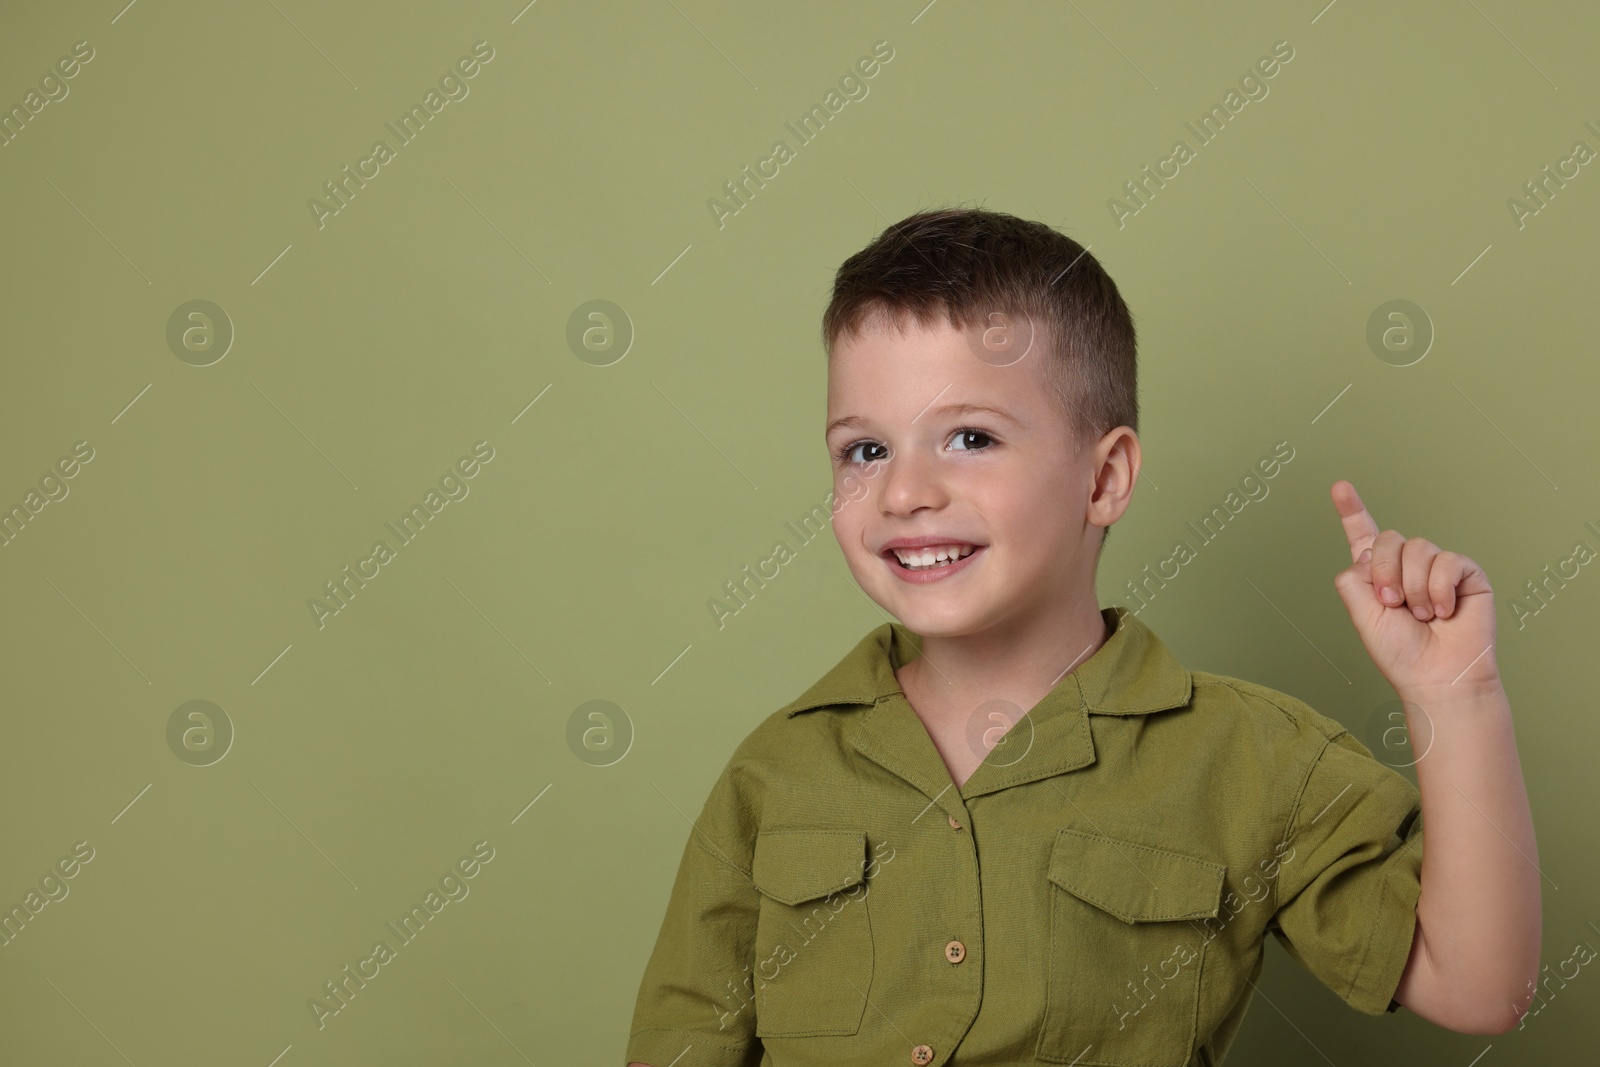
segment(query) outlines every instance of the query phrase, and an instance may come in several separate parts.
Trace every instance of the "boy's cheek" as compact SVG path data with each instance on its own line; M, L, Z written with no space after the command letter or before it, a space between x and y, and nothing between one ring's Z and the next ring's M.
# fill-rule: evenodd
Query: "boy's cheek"
M841 481L839 487L845 499L850 502L857 502L865 498L869 495L871 487L868 480L878 475L883 467L883 463L875 463L868 466L864 474L853 472L847 473Z

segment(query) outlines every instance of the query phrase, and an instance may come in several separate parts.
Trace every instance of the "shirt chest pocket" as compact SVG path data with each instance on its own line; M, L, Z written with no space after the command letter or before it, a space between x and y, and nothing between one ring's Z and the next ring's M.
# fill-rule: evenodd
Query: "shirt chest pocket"
M866 898L866 834L862 831L822 829L760 832L755 845L751 878L760 895L753 979L756 1005L756 1035L763 1037L856 1034L860 1027L873 974L873 945Z
M1037 1050L1040 1060L1117 1067L1181 1067L1188 1062L1196 1034L1200 984L1208 940L1199 919L1217 916L1226 866L1165 849L1077 830L1060 829L1049 860L1050 932L1046 1009Z

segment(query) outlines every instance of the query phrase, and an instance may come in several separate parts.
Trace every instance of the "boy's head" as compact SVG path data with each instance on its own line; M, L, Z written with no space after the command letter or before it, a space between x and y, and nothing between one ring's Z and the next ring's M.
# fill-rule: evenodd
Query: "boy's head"
M1132 318L1113 281L1081 245L1041 223L977 209L946 209L915 214L889 228L840 266L821 329L829 360L827 441L835 477L834 531L862 588L921 635L975 633L1066 596L1094 600L1094 567L1110 526L1126 511L1139 464L1135 334ZM964 546L971 556L947 574L906 570L887 543L926 535ZM959 410L961 404L999 411Z

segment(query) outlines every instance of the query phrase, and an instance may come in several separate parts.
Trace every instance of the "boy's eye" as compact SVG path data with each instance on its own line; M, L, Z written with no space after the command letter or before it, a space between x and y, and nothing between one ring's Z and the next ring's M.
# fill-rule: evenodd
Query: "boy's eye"
M973 429L963 429L957 431L952 438L953 442L971 438L979 438L981 443L976 444L966 443L958 450L974 450L984 448L993 439L984 431Z
M869 462L869 460L853 458L857 449L872 448L882 449L886 448L879 443L870 441L860 441L847 444L841 447L836 454L836 458L843 463L852 463ZM874 458L885 458L881 456Z
M843 445L835 452L835 458L841 463L865 463L887 458L887 447L878 442L867 440L861 440ZM961 442L952 449L959 451L978 451L992 446L994 442L992 435L976 428L963 428L955 431L950 440L952 444ZM878 449L879 453L870 457L856 458L857 449Z

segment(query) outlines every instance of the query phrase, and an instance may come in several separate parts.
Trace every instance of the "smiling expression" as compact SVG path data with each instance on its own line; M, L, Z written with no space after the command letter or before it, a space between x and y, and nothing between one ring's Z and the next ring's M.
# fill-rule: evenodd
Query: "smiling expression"
M854 577L870 596L916 634L953 636L1003 628L1083 595L1094 601L1093 574L1102 528L1122 515L1128 497L1094 503L1097 474L1114 435L1079 442L1034 353L1003 367L976 357L966 334L942 321L928 328L908 318L905 333L875 319L856 336L841 335L829 362L827 443L833 462L836 499L850 498L834 517L833 528Z

